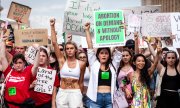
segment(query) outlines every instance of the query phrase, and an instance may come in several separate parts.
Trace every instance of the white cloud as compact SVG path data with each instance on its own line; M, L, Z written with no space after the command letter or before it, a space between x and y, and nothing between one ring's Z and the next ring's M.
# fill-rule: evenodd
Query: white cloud
M47 28L48 29L48 33L50 36L50 25L49 20L53 17L49 16L31 16L30 19L31 28ZM57 20L56 18L56 26L55 24L56 28L56 29L58 33L58 35L61 35L62 33L62 25L63 27L62 23L63 23L62 19L58 18Z

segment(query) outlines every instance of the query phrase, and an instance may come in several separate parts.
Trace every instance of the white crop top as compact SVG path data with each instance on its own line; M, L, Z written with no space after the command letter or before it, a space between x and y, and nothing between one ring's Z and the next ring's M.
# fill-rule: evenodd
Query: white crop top
M60 74L61 78L68 78L79 79L80 75L80 66L78 60L76 60L76 67L74 68L69 68L66 60L66 62L65 62L61 70L60 69Z

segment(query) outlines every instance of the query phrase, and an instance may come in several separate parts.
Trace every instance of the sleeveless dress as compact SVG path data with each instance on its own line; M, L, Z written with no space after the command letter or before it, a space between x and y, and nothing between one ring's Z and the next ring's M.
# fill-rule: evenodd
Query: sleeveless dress
M133 77L132 84L133 98L131 105L131 108L151 108L150 94L146 84L141 84L143 83L138 82L137 78L134 76Z

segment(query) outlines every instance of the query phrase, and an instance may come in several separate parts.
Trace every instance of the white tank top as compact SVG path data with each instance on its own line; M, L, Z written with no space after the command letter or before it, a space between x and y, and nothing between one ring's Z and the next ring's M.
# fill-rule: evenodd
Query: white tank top
M84 86L88 86L89 82L90 76L89 68L87 66L85 71L84 78Z
M69 68L66 60L66 62L65 62L61 70L60 69L60 74L61 78L68 78L79 79L80 75L80 66L78 60L76 60L76 67L74 68Z

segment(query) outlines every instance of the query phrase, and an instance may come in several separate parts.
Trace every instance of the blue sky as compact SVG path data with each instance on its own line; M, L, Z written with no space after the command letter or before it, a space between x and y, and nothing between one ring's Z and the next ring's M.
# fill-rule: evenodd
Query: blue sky
M4 9L1 13L1 19L6 19L9 8L10 5L12 1L14 1L22 4L27 5L32 8L32 10L30 16L31 27L34 28L48 28L49 30L49 19L53 17L56 18L56 29L58 30L58 34L61 34L62 32L63 17L64 11L66 5L66 1L68 0L1 0L1 5L2 5ZM101 5L101 9L108 10L121 9L119 8L127 7L140 6L141 4L141 0L92 0L90 1L94 1L100 4Z

